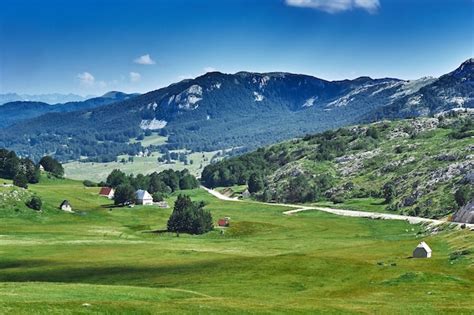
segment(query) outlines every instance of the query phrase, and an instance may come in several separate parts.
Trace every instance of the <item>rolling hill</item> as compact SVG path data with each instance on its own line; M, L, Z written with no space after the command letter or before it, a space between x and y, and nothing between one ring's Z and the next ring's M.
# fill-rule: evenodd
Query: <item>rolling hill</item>
M469 59L456 70L438 79L426 78L414 81L405 81L391 78L377 79L362 77L353 80L329 81L309 76L285 73L259 73L241 72L234 74L211 72L192 80L187 80L127 100L96 108L67 113L51 113L3 129L0 133L0 145L14 150L20 154L34 157L52 153L62 160L75 160L81 157L95 157L103 155L135 154L141 150L140 144L129 145L129 139L153 131L168 136L168 149L186 148L196 151L208 151L231 148L247 150L294 137L347 125L389 117L426 116L454 108L473 107L473 60Z
M292 203L319 202L332 202L330 206L380 211L398 212L404 214L434 218L441 218L453 213L474 198L474 164L473 145L474 129L472 113L453 112L434 118L421 118L396 121L383 121L367 125L356 125L318 134L260 149L250 153L209 165L202 172L202 182L209 187L229 186L249 184L249 189L259 200Z

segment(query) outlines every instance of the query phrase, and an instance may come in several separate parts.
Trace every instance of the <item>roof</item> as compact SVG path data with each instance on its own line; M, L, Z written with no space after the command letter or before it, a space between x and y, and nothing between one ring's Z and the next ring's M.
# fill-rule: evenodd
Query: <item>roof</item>
M61 204L60 207L66 206L70 206L70 204L68 200L64 200Z
M99 193L99 195L104 195L108 196L113 190L111 187L102 187Z
M432 251L432 250L428 245L428 244L423 241L419 243L417 247L418 248L422 248L426 250L426 252L431 253Z
M140 200L153 199L151 195L145 190L137 190L135 194L136 195L136 199Z

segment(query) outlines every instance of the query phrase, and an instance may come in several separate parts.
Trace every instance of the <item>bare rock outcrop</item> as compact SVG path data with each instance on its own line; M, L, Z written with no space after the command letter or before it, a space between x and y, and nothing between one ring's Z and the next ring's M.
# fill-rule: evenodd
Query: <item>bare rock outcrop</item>
M469 203L464 206L453 215L452 220L452 221L457 222L466 223L470 223L470 224L474 223L474 200L471 200Z

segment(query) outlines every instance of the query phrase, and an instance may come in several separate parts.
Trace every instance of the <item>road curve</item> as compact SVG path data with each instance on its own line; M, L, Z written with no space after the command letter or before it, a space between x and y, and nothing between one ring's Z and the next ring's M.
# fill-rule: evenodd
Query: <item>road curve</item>
M411 223L409 224L427 223L437 225L444 223L449 223L446 221L417 217L383 213L360 211L339 209L313 206L305 206L292 204L272 203L263 203L263 204L275 206L282 206L296 208L282 213L286 215L290 215L305 211L313 210L326 212L337 215L352 217L357 217L375 219L402 220ZM201 187L212 195L221 200L228 201L241 202L238 198L233 198L226 196L215 190L202 186ZM474 229L474 224L466 224L466 228ZM452 224L461 225L464 223L452 222L448 222Z

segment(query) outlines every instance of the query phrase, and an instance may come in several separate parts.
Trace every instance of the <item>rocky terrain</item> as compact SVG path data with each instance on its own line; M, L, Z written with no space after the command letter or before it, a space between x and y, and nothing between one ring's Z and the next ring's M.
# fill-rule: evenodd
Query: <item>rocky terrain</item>
M474 197L474 147L472 143L474 132L471 112L459 113L452 112L435 118L421 118L396 121L383 121L371 124L344 128L268 147L240 157L226 160L206 167L203 173L203 181L209 186L226 186L234 184L243 184L260 177L261 183L254 195L259 199L282 202L308 202L326 200L338 203L361 199L375 201L378 207L403 214L433 218L441 218L458 210ZM466 218L461 212L454 218ZM257 174L252 180L252 174Z

